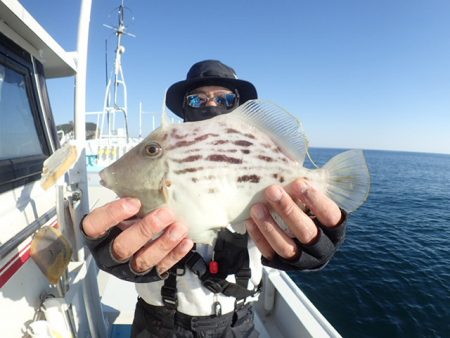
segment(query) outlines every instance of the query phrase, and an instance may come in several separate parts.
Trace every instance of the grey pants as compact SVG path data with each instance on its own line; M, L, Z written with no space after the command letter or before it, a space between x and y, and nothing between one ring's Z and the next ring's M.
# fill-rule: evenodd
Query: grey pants
M139 297L136 307L132 330L131 337L136 338L142 338L159 337L163 338L176 337L187 337L192 338L197 337L220 338L242 337L255 338L260 336L255 329L253 321L253 310L251 305L249 304L243 306L235 312L219 316L205 316L193 317L162 307L149 305Z

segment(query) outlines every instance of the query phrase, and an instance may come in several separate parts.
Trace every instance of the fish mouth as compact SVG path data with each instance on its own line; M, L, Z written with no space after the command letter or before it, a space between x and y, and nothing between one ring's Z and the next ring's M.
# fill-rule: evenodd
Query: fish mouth
M108 188L108 187L105 170L101 170L99 173L100 179L99 183L101 183L99 184L105 187Z

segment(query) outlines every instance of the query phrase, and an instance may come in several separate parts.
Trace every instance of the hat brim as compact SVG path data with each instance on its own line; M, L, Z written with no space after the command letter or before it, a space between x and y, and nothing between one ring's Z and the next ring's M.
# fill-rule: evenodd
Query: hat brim
M190 91L201 86L207 86L211 85L218 86L222 86L231 90L237 89L239 96L239 103L241 104L249 100L257 99L257 91L253 84L247 81L238 79L215 77L210 77L201 79L180 81L174 84L167 90L166 97L166 104L169 109L178 116L184 119L183 108L183 102L185 94Z

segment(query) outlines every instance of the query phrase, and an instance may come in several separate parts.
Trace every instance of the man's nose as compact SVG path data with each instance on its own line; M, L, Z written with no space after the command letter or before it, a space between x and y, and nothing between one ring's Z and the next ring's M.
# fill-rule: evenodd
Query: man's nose
M212 98L208 98L208 100L205 105L206 106L217 106L217 104L215 99L214 97Z

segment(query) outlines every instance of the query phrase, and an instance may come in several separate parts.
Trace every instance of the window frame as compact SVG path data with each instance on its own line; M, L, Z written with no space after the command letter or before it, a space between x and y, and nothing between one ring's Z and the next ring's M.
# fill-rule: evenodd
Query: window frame
M24 76L26 85L26 93L28 97L30 108L38 138L43 152L42 154L0 160L0 193L2 193L35 181L39 180L41 176L43 163L49 156L51 152L51 146L47 138L45 125L42 120L43 116L38 98L38 93L34 79L34 76L37 72L33 66L32 56L0 33L0 63L6 67L18 72ZM40 72L43 72L41 67ZM43 76L43 74L38 75Z

